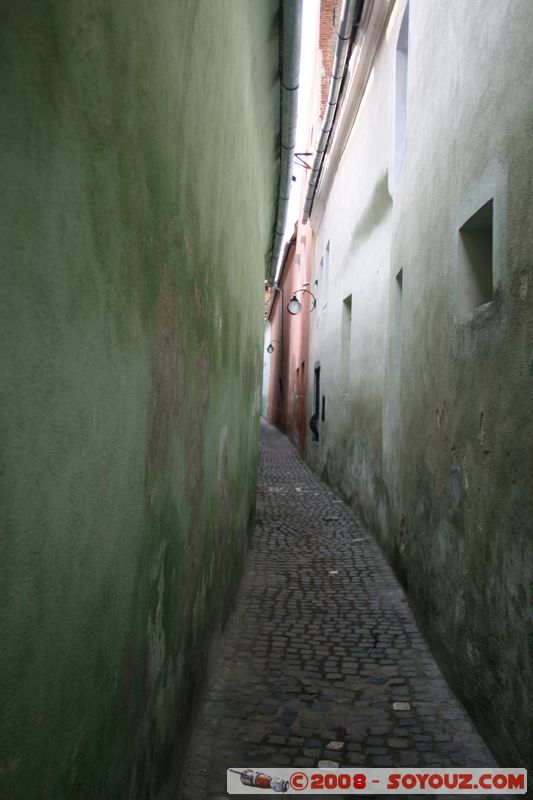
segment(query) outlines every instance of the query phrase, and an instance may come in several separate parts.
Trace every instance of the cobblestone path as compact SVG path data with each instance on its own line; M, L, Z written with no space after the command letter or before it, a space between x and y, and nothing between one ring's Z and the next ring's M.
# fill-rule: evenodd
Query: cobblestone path
M192 742L180 800L226 799L226 769L231 766L316 766L321 759L348 766L492 766L494 761L438 669L417 627L399 586L373 538L343 501L310 471L281 432L262 421L256 527L234 612L228 624Z

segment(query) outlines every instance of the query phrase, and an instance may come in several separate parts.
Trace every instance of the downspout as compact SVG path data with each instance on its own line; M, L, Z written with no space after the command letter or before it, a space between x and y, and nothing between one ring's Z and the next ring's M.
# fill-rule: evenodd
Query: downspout
M264 318L268 320L273 312L275 303L279 294L281 298L280 319L280 337L279 341L280 347L278 364L279 362L279 380L278 392L279 414L281 420L281 416L283 395L283 378L284 356L284 307L284 290L276 281L273 286L273 291L268 313L267 311Z
M303 213L302 221L303 225L308 221L317 187L324 156L332 128L345 69L350 42L352 38L356 10L359 6L358 22L362 11L362 3L358 0L344 0L341 12L340 22L337 34L337 41L327 105L310 175Z
M292 184L292 164L294 155L296 134L301 42L302 8L302 0L281 0L282 10L281 41L281 82L280 173L272 249L268 271L268 279L271 284L274 280L284 236L290 192Z

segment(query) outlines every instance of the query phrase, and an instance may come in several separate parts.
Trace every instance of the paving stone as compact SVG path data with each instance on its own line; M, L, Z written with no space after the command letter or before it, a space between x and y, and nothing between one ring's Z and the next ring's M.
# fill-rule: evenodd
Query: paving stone
M447 686L417 628L401 590L374 539L349 507L312 473L282 434L262 421L255 532L249 546L243 579L220 645L191 743L178 800L214 800L225 796L226 770L230 766L268 767L284 766L309 767L326 762L337 765L336 757L348 766L495 766L494 761L458 701ZM342 745L337 751L329 746L334 742Z
M388 746L394 748L404 748L408 747L409 743L409 739L391 738L387 742Z
M327 749L332 750L341 750L345 747L344 742L338 741L330 741L327 745Z
M394 702L393 705L393 709L396 711L407 711L411 709L411 706L409 702L405 702L402 701L398 702Z
M415 742L416 749L420 752L433 750L432 749L432 747L431 742Z
M276 735L272 735L268 737L268 742L271 744L278 744L282 745L286 743L286 741L285 737Z

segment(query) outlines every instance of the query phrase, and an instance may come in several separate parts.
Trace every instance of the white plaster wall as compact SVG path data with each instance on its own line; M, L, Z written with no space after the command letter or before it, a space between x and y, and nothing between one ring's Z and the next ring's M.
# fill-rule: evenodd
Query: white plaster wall
M320 423L320 442L308 444L307 454L314 466L355 502L383 505L380 481L382 450L382 424L381 413L386 354L390 247L391 199L388 190L388 167L390 128L390 89L389 80L394 48L386 43L377 56L359 112L337 172L319 228L314 231L314 279L319 277L320 264L329 240L330 248L327 305L323 309L324 281L319 280L317 312L313 316L311 336L310 368L318 361L321 367L321 393L326 399L326 420ZM341 374L342 354L341 327L343 299L352 294L352 319L348 376ZM310 382L309 409L314 407L314 388Z
M533 748L530 723L533 713L530 688L533 588L533 295L533 6L530 0L410 0L406 144L400 171L392 176L395 48L404 3L397 3L373 68L367 90L315 235L315 273L330 240L330 269L327 308L313 320L309 378L314 362L321 362L321 390L326 397L326 423L320 423L320 443L308 443L307 458L354 504L363 509L408 590L409 599L447 675L502 762L529 765ZM493 195L494 199L494 300L464 319L457 309L458 231L464 220ZM350 383L347 393L339 372L342 299L352 293ZM396 277L400 269L404 278L401 304ZM313 403L312 383L309 388L310 409Z
M530 665L526 641L532 636L533 534L531 488L533 481L533 426L530 413L533 388L533 307L530 288L533 259L532 193L533 185L533 7L530 0L506 2L411 0L409 68L411 72L405 157L394 191L392 267L404 271L403 334L399 406L400 420L385 474L387 485L395 487L394 524L403 529L401 546L389 531L388 548L397 552L415 603L446 669L494 747L511 759L528 759L533 751L528 722L531 718ZM458 228L489 197L494 196L494 300L462 320L457 303Z

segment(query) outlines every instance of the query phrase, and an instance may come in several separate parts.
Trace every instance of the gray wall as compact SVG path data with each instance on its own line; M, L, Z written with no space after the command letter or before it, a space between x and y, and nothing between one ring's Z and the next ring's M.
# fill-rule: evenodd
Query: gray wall
M316 233L315 275L327 241L332 241L327 319L313 325L311 362L320 359L327 412L319 444L308 444L307 459L366 514L407 589L409 598L444 670L502 763L527 765L533 751L530 727L531 714L533 543L533 293L533 226L530 219L533 190L533 108L531 102L533 66L533 24L529 0L506 2L411 0L409 14L407 117L405 151L397 173L394 141L396 45L404 4L397 4L377 57L367 91ZM493 198L493 300L468 315L460 311L460 228L489 199ZM353 298L349 393L343 392L340 372L342 299L351 292ZM396 277L402 269L402 292Z

